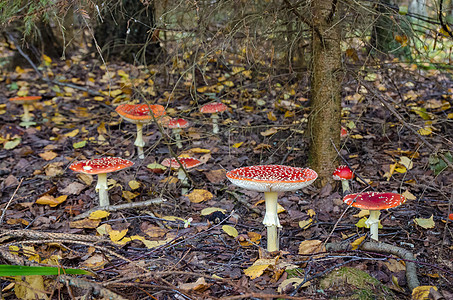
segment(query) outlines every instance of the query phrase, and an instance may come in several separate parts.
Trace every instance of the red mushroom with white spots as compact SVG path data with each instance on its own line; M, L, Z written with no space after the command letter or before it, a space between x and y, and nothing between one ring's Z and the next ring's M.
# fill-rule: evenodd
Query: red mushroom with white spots
M279 250L278 232L277 228L281 227L277 213L277 206L278 192L293 191L300 189L311 184L317 177L317 173L311 169L294 167L281 165L260 165L256 166L244 167L227 172L226 177L234 184L245 189L261 192L264 192L266 211L263 223L267 228L267 250L270 252Z
M134 104L123 104L116 107L116 112L124 119L132 123L136 124L137 128L137 136L134 145L137 146L139 157L140 159L144 159L144 153L143 148L145 145L143 138L143 125L151 123L153 120L166 114L164 107L162 105Z
M25 126L31 125L31 121L32 119L30 115L30 106L34 103L42 99L42 97L40 96L24 96L20 97L13 97L8 100L12 103L19 104L23 105L24 113L22 117L22 121L25 123L29 123Z
M99 206L107 206L110 204L109 202L107 180L107 173L116 171L132 166L134 163L128 160L117 157L106 157L96 159L86 160L75 162L70 165L69 168L74 171L93 175L98 175L98 180L97 184L95 188L99 195Z
M349 185L348 181L354 178L354 175L352 171L348 166L344 165L341 165L337 168L336 168L332 175L334 180L340 180L342 184L343 195L344 194L348 191L349 191Z
M362 209L369 210L370 214L368 219L365 221L365 225L370 228L370 236L372 240L378 241L378 230L379 222L380 210L396 207L404 203L407 199L402 195L397 193L383 192L363 192L365 193L349 194L343 198L343 202L354 207Z
M171 119L164 123L165 126L171 129L175 137L176 143L177 148L182 148L182 146L180 134L181 133L183 128L187 128L189 126L189 122L184 119L181 118L177 119Z
M161 165L166 166L164 167L169 167L175 170L178 170L178 174L177 176L181 183L182 187L181 194L183 195L187 193L188 191L188 180L184 169L188 170L189 169L196 167L202 164L202 162L196 158L190 157L181 157L177 159L175 158L167 158L162 161ZM179 161L181 163L178 163L178 159ZM181 168L181 164L182 166L184 168Z
M204 113L208 113L211 114L211 117L213 125L213 133L216 134L219 132L218 121L219 117L218 114L226 110L227 110L227 106L224 104L220 102L216 102L212 103L209 103L201 107L200 112Z

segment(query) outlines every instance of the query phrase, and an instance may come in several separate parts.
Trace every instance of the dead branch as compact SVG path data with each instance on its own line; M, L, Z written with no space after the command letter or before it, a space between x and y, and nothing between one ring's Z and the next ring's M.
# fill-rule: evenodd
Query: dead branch
M121 210L130 209L140 208L149 206L153 204L159 204L166 201L166 199L162 198L157 198L153 199L147 200L146 201L127 203L126 204L112 205L100 207L96 207L85 212L74 217L73 220L79 220L87 217L93 212L100 210L112 212L121 211Z
M360 247L361 250L368 251L383 253L388 253L396 256L404 260L406 265L406 277L409 289L412 290L420 285L417 275L416 262L415 258L412 252L400 247L384 243L368 242L364 242ZM343 243L330 243L326 244L326 251L344 251L351 250L351 243L341 242Z

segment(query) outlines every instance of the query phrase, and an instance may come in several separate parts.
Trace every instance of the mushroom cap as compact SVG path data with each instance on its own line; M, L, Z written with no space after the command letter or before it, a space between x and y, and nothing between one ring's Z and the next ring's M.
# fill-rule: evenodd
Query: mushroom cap
M227 172L226 176L232 183L240 187L250 190L262 192L268 192L291 191L297 190L311 184L318 176L316 172L308 168L302 168L280 165L256 165L258 166L253 166L238 168Z
M120 170L133 165L134 163L131 161L117 157L103 157L105 158L100 158L75 162L70 165L69 168L74 171L89 174L97 174L108 173Z
M449 214L448 218L453 221L453 213L452 213L450 214Z
M167 127L172 129L175 128L186 128L189 126L189 122L187 120L180 118L178 119L171 119L167 122L165 124Z
M336 168L332 175L334 180L348 180L353 179L354 176L352 170L346 165L340 165L340 166Z
M165 110L163 106L158 104L153 105L143 104L123 104L118 106L115 110L122 118L132 123L137 124L146 124L152 122L154 118L160 117L166 114ZM154 113L152 116L150 112Z
M345 127L341 127L340 133L340 137L343 138L347 136L348 135L348 131Z
M187 169L193 168L201 164L202 164L202 162L196 158L190 157L180 157L178 159L186 170ZM178 169L180 168L180 164L178 162L175 158L166 158L160 163L164 166L169 167L174 169Z
M24 96L22 97L17 97L9 98L9 101L13 102L17 104L30 104L37 101L42 99L42 97L40 96Z
M208 103L201 107L200 112L205 113L215 113L222 112L226 110L227 110L227 106L224 104L220 102L215 102L211 103Z
M383 192L365 192L363 193L349 194L343 198L343 202L354 207L362 209L373 210L379 210L391 208L396 207L404 203L407 199L402 195L397 193Z

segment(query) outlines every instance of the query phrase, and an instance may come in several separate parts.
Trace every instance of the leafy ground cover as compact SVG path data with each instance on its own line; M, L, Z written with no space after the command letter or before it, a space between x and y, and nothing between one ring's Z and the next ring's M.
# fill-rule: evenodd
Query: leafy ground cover
M290 75L275 76L241 67L241 58L234 56L222 61L210 56L199 60L204 71L187 72L187 61L176 61L172 66L138 67L112 63L106 67L82 53L63 62L44 59L40 69L46 78L64 83L58 85L42 79L32 68L17 67L14 71L3 70L0 79L1 100L0 109L0 149L2 263L26 265L38 263L90 269L96 276L69 279L65 275L57 284L53 277L27 277L28 284L55 297L75 297L93 289L101 297L163 299L263 299L285 294L287 299L329 299L336 297L370 299L411 298L406 283L404 262L391 255L357 250L324 252L321 243L346 241L357 244L368 232L363 223L366 214L342 204L340 186L319 188L315 184L294 193L284 193L279 197L281 230L280 243L282 251L278 257L266 255L261 249L266 235L261 223L264 212L263 194L236 188L226 180L225 172L234 168L259 164L280 164L303 167L308 166L306 129L309 110L308 76L297 80ZM448 166L452 161L453 86L450 73L433 70L421 70L416 66L395 61L381 64L381 68L363 73L364 80L354 76L344 78L343 125L348 131L338 152L358 176L350 185L353 192L370 191L395 191L408 197L406 204L381 214L380 240L405 248L416 256L419 280L423 286L435 286L446 299L453 299L452 233L450 220L453 176ZM168 116L188 119L191 126L181 132L183 149L178 149L171 131L157 123L144 127L145 160L138 159L134 142L136 132L135 125L122 120L113 109L122 102L145 102L164 105ZM73 161L115 155L133 161L135 166L108 175L110 204L123 206L85 214L97 205L96 178L67 169ZM176 155L196 157L204 163L189 171L191 189L183 196L176 173L160 164L164 159ZM9 97L38 94L44 98L31 109L36 124L27 128L20 125L21 107L8 102ZM2 277L3 296L7 299L34 297L23 281L13 277ZM219 134L212 134L212 120L198 110L202 105L213 101L223 102L229 109L221 115Z

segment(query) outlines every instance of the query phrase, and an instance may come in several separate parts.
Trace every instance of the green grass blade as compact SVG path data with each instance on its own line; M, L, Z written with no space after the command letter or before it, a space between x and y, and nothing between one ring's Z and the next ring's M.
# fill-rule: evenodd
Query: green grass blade
M73 274L78 274L91 275L92 273L88 271L79 269L71 269L69 268L65 269L57 267L52 267L30 266L4 265L0 265L0 276L16 276L39 275L50 275Z

